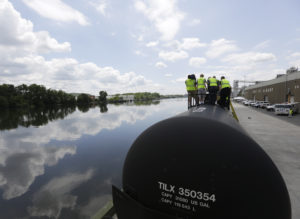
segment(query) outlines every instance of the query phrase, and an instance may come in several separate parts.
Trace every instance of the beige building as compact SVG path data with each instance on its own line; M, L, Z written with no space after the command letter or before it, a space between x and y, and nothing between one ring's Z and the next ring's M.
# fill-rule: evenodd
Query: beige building
M273 104L274 103L291 102L300 102L300 71L295 68L288 69L286 74L277 76L275 79L267 81L262 82L252 86L245 88L244 97L250 100L263 101L268 101Z

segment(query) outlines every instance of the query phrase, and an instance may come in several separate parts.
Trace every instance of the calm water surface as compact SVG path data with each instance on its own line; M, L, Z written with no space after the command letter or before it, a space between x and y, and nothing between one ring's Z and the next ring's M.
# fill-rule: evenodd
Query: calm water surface
M107 109L94 108L88 109L60 111L58 115L50 112L18 116L12 115L0 116L1 129L0 134L0 218L8 219L21 218L90 218L111 199L111 184L121 186L122 168L126 154L136 137L152 124L185 111L187 107L186 99L172 99L149 105L107 105ZM32 121L34 117L38 117L42 122Z

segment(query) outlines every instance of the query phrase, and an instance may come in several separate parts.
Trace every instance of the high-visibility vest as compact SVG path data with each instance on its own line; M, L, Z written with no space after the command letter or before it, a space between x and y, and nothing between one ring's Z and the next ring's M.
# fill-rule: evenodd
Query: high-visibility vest
M195 80L191 79L187 79L185 82L187 91L191 91L196 90L195 84Z
M221 89L229 87L227 88L230 88L231 87L229 81L225 79L222 79L221 82Z
M205 79L202 77L201 76L198 80L198 89L203 88L205 88Z
M217 86L217 80L214 78L209 78L211 88L213 86Z

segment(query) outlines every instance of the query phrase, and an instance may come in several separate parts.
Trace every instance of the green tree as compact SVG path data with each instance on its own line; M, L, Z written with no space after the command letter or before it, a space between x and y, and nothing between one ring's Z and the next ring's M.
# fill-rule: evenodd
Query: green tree
M89 95L85 94L80 94L77 98L77 104L80 105L89 105L91 102L91 97L90 99Z
M106 102L107 102L106 96L107 98L107 92L105 91L100 91L99 94L99 102L105 103Z
M9 103L6 97L0 96L0 108L8 108L9 107Z

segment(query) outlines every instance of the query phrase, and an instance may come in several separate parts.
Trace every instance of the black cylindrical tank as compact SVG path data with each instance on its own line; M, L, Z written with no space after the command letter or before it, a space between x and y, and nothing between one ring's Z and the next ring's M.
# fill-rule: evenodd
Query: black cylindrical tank
M197 219L291 219L290 201L287 189L282 177L271 159L253 139L249 137L228 111L216 106L205 106L191 109L184 113L157 123L146 130L135 140L127 155L123 170L123 192L113 186L113 197L116 210L119 219L170 219L174 218Z

